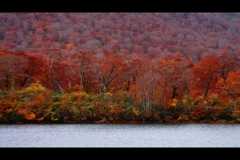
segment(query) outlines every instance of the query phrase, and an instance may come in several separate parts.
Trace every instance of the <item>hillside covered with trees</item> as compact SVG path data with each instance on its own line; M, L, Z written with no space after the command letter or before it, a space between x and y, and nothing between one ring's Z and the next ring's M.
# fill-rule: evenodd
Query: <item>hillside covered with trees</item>
M154 122L221 122L240 123L240 43L240 14L236 13L126 13L0 13L0 123L31 122L88 123Z

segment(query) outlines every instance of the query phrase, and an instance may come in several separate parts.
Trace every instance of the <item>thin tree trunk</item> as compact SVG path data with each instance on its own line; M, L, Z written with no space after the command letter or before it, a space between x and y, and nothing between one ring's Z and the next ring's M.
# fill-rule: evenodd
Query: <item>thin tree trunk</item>
M80 89L83 90L84 89L83 84L83 78L84 74L82 73L80 73Z
M53 78L55 82L59 88L62 94L63 92L64 94L62 87L61 86L55 78L53 75Z
M185 100L188 101L188 87L186 81L185 83L185 87L184 85L185 91Z
M177 91L176 93L177 87L175 85L173 88L172 99L174 99L177 95Z
M129 92L130 86L130 79L131 78L127 77L127 82L126 91Z
M232 96L233 104L233 108L235 111L236 107L236 95L234 94Z
M72 92L72 88L71 83L69 78L68 78L69 90L69 92Z
M208 97L207 96L210 84L210 81L207 85L204 95L204 98Z
M100 81L100 77L98 77L98 82L99 94L101 95L102 94L101 90Z
M11 90L14 91L15 90L14 87L14 83L15 83L14 79L11 79Z
M5 89L8 90L9 88L9 77L7 76L5 80Z
M211 75L210 80L209 80L204 94L204 98L208 97L207 96L210 85L213 75Z
M106 84L104 84L104 93L107 93L108 91L108 85Z

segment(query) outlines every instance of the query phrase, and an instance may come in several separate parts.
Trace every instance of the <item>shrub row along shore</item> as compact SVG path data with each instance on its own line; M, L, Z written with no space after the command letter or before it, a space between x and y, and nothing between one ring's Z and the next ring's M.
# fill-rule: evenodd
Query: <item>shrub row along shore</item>
M216 94L213 93L209 98L208 101L204 100L203 96L199 96L193 99L190 95L188 101L183 100L171 99L168 103L156 102L151 104L150 109L145 107L137 98L127 92L123 91L115 93L91 94L80 91L74 91L67 93L54 92L44 88L40 83L35 83L28 87L17 91L0 91L0 124L27 124L31 123L36 124L79 124L77 123L88 124L138 124L159 123L163 124L167 123L171 124L182 123L186 124L199 123L209 123L232 124L240 122L240 107L233 108L232 103L221 104Z

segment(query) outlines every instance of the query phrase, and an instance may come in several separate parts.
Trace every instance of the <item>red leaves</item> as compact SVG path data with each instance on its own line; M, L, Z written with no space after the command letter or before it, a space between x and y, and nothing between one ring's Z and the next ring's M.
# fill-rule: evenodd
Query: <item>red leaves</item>
M98 76L100 85L102 84L103 86L103 90L105 93L109 91L109 88L110 86L113 82L119 75L122 71L122 67L124 64L119 55L115 54L110 54L112 55L108 55L94 62L97 64L96 71L96 72Z
M195 86L195 87L204 89L204 96L206 97L210 89L215 89L215 84L217 83L221 69L222 65L219 61L218 58L218 56L206 56L204 60L202 61L201 61L195 65L193 70L194 74L193 82Z
M24 73L24 69L25 71L28 67L28 59L27 59L25 54L17 52L13 52L2 50L0 56L0 76L3 81L2 84L4 84L6 89L9 89L9 86L11 86L11 90L14 90L16 85L16 83L20 83L21 82L16 81L26 76Z
M200 119L204 119L207 113L206 107L200 106L196 105L198 106L193 107L193 112L191 112L191 117L194 118Z
M171 97L165 97L170 94L171 94L172 98L175 98L176 95L182 96L185 95L186 97L188 96L190 79L191 79L192 75L192 71L193 65L191 62L184 58L180 58L181 56L181 54L180 53L176 53L173 55L177 57L173 58L167 58L162 60L159 64L159 72L161 81L160 83L164 91L165 102L168 100L166 99ZM177 91L180 90L180 92Z

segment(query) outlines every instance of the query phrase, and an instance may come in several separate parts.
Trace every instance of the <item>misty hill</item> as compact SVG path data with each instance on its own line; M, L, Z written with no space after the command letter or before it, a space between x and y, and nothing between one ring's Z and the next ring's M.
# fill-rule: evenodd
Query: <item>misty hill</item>
M118 13L83 13L79 12L73 13L33 13L0 13L0 50L7 50L20 52L24 52L31 55L40 56L43 51L49 48L56 48L60 49L66 54L77 52L80 49L90 49L97 53L143 53L151 55L161 55L165 56L172 53L179 52L194 62L199 62L204 55L217 55L226 52L231 54L237 57L240 46L240 17L240 13L160 13L124 13L126 12Z

